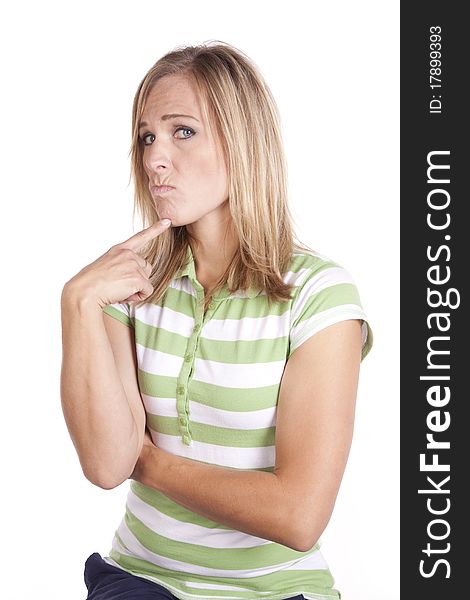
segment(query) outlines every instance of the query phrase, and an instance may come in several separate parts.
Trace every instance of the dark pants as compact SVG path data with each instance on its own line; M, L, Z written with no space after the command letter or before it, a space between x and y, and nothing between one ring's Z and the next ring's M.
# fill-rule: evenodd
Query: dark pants
M178 600L167 589L155 583L137 576L128 573L123 570L106 563L98 553L93 553L86 561L85 565L84 578L88 591L87 600ZM287 600L302 600L305 598L301 594Z

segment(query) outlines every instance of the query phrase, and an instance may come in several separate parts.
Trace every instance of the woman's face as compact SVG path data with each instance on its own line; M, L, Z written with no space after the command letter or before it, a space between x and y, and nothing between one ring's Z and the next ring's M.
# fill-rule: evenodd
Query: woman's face
M220 146L211 134L206 122L204 122L197 93L186 76L170 75L158 80L150 92L145 105L139 128L139 136L143 144L143 165L149 180L148 184L159 218L170 218L174 226L192 224L210 213L227 210L228 182L226 167ZM169 191L159 190L156 186L173 186Z

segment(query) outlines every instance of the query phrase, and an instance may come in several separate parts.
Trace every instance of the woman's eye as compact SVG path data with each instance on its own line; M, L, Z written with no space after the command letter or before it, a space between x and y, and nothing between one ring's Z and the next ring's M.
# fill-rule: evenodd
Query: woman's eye
M150 145L155 139L155 135L150 133L143 135L142 138L141 138L145 146L146 145Z
M181 126L176 129L175 134L178 132L183 132L183 134L177 136L177 139L190 139L196 133L190 128ZM153 133L146 133L140 138L145 146L149 146L155 141L156 137Z
M194 135L194 131L190 128L186 127L179 127L176 131L175 133L180 132L178 131L186 132L184 133L188 132L192 135L189 135L179 136L178 139L188 139Z

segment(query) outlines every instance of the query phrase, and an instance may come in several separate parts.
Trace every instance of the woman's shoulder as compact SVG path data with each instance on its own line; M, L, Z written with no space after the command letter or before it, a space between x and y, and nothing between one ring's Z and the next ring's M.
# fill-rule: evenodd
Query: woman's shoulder
M340 274L344 277L352 278L347 270L337 262L331 258L314 250L295 250L292 255L284 279L287 283L291 284L297 287L301 286L310 279L317 277L333 277Z
M327 326L347 319L357 319L361 320L362 336L362 359L366 356L372 345L372 332L362 305L357 285L350 272L340 264L329 257L314 251L296 251L290 260L289 270L286 274L287 281L295 286L292 308L291 348L290 353L310 336Z

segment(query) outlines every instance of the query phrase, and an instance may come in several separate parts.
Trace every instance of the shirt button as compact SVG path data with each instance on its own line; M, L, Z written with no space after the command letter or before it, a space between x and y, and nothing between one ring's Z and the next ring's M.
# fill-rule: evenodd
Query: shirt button
M211 302L208 307L210 309L214 309L215 307L215 303Z
M187 424L187 419L185 417L181 417L179 418L179 422L182 426L186 426Z
M179 394L183 394L185 390L185 387L181 385L177 386L177 393Z
M184 358L185 362L190 362L192 358L193 357L189 354L186 354Z
M200 330L201 326L199 323L195 325L193 331L198 332Z
M183 437L183 442L187 445L191 445L191 439L189 435L185 434Z

